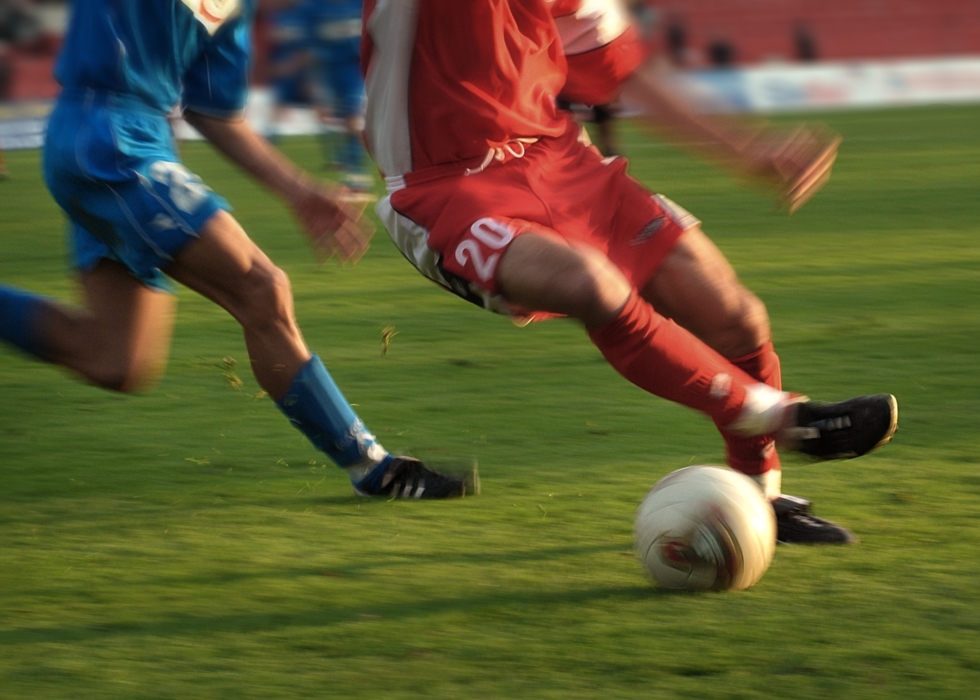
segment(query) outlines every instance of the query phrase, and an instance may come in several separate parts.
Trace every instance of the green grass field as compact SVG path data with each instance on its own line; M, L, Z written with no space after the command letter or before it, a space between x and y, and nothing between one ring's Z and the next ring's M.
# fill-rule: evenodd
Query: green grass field
M816 464L785 457L784 490L814 499L817 513L849 525L862 540L853 548L780 547L763 581L746 593L667 595L650 586L631 550L632 514L651 483L681 465L721 462L722 445L707 420L635 389L609 368L573 322L555 321L519 329L432 286L404 261L382 231L357 267L316 266L283 208L199 143L184 148L188 165L231 201L247 230L292 277L301 325L358 411L387 447L443 464L479 464L484 494L453 502L367 502L355 499L345 477L293 431L251 378L237 325L221 311L183 289L170 366L161 388L146 396L117 396L90 387L0 348L0 695L3 700L54 698L502 698L980 698L980 107L822 115L846 137L832 183L792 219L771 213L766 197L623 124L632 173L694 212L770 310L787 388L830 400L885 390L900 398L901 426L891 446L857 461ZM62 218L41 183L36 152L6 153L13 179L0 184L0 281L64 298L75 293L65 265ZM320 165L315 142L295 139L284 149L310 168ZM381 333L389 325L398 333L382 358Z

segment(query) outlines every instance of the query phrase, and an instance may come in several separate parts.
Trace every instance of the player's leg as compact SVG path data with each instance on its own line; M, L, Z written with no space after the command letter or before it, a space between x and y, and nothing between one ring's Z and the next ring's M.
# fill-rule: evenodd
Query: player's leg
M520 308L566 315L583 321L593 341L613 367L634 384L654 394L706 413L720 426L727 426L742 418L744 409L760 415L760 420L775 429L780 424L784 401L784 393L759 383L737 368L686 330L658 313L636 293L620 271L602 254L586 246L574 246L553 236L525 232L513 240L500 260L496 278L500 291L509 302Z
M726 258L699 228L692 228L682 236L641 293L661 312L689 330L755 379L777 389L781 389L780 363L772 345L768 315L763 302L742 285ZM729 465L755 479L775 507L780 541L790 543L823 543L846 544L856 540L844 527L809 514L810 502L795 497L782 495L780 462L773 435L745 436L722 430ZM892 413L893 406L881 406Z
M148 390L154 387L163 373L167 363L177 300L173 294L145 285L134 277L122 265L105 259L93 269L79 274L86 303L83 309L54 304L46 306L42 332L50 360L75 371L98 386L112 390L128 392Z
M741 284L729 262L699 227L692 227L680 238L640 294L662 314L684 327L758 381L778 389L782 389L779 360L772 346L768 315L764 303ZM728 464L755 479L771 499L780 494L780 462L771 436L742 437L731 433L724 433Z
M79 275L86 304L79 306L7 288L0 288L0 318L0 336L39 359L65 367L95 385L114 391L131 392L151 389L162 374L167 362L176 298L172 295L144 285L118 263L106 259L92 270Z
M597 133L597 144L601 153L607 157L619 155L620 151L618 144L615 125L618 106L614 104L602 104L593 106L593 115Z
M336 152L337 160L343 172L343 183L354 192L369 195L373 190L373 180L367 170L367 157L363 145L364 118L363 113L365 97L363 79L360 72L358 56L356 51L339 52L340 58L326 66L326 73L329 84L328 92L331 97L331 104L334 115L341 120L343 131L338 140Z
M499 290L510 303L523 309L564 314L580 319L587 327L591 339L618 372L644 390L708 414L724 434L744 437L769 436L804 438L795 447L823 459L858 456L886 442L894 431L897 412L893 396L883 395L862 398L818 409L754 378L684 328L660 314L629 285L617 267L589 247L569 244L553 235L537 233L532 230L514 238L500 258L496 278ZM462 258L490 260L489 251L480 251L478 241L465 236L449 257L459 260L461 249L468 253ZM741 344L769 337L763 314L746 327L756 333L740 340ZM730 328L725 337L739 338L744 331L733 334ZM735 358L750 366L757 359ZM733 352L744 346L735 343L728 348Z
M277 402L283 397L293 378L311 357L295 321L288 278L247 236L235 219L225 211L220 210L204 223L198 238L189 242L163 271L172 278L213 301L226 310L241 324L254 375L262 388Z
M342 143L342 127L335 108L336 98L330 79L330 64L324 52L318 49L313 52L313 61L310 72L312 78L310 91L313 107L318 123L317 135L324 161L325 168L329 170L341 170L340 150Z
M785 394L757 382L685 330L656 312L637 293L622 269L597 247L607 242L599 237L564 235L536 221L547 220L551 212L543 210L538 192L528 193L526 170L535 169L534 181L544 186L562 178L564 162L541 173L539 159L551 160L548 150L530 149L525 157L502 167L488 168L478 176L415 185L395 191L377 209L398 248L423 274L465 298L481 303L484 307L534 315L538 312L567 315L582 321L596 345L619 372L645 390L706 413L723 426L743 418L743 409L758 421L752 432L763 433L778 427L785 411ZM682 229L646 194L638 200L650 215L635 217L631 207L609 207L635 219L636 227L621 245L620 257L634 257L674 240ZM584 215L586 228L594 220L589 209L581 207L580 201L591 201L587 192L580 198L569 200L569 211L558 212L564 221L579 222ZM595 187L595 181L612 172L589 150L597 165L578 186ZM500 208L527 213L533 220L489 215Z
M8 173L4 158L2 149L0 149L0 180L6 179L8 177Z
M187 244L165 271L175 279L226 309L242 326L252 368L258 382L292 423L349 475L357 491L363 495L377 495L434 498L463 495L463 481L434 473L417 461L390 456L355 413L318 357L310 352L295 321L289 278L251 241L234 218L220 210L205 223L198 238Z

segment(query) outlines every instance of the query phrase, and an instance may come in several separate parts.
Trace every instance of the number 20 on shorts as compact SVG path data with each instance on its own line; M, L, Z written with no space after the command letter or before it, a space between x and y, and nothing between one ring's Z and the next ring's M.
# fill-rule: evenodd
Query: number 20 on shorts
M481 218L474 223L470 229L471 236L464 239L457 247L455 253L455 259L461 266L472 265L478 276L484 283L490 281L494 273L502 251L514 238L514 232L510 225L490 218Z

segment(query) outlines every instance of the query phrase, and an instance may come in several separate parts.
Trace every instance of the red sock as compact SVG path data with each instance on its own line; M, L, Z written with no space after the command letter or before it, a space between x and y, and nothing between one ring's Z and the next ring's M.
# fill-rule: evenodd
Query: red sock
M651 306L634 292L616 319L605 325L589 331L590 338L613 367L628 380L646 391L705 413L719 426L729 425L738 417L745 401L746 387L759 383L706 345L685 329L655 312Z
M778 470L782 467L771 436L740 437L730 433L722 432L726 445L726 460L732 468L749 475L758 475L773 470ZM779 359L771 342L767 342L755 351L747 355L730 360L732 364L743 370L753 378L774 388L781 389L781 376Z

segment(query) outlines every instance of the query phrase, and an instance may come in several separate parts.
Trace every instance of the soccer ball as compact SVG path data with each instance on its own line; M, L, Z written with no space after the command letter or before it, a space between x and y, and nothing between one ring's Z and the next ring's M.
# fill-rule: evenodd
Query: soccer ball
M636 550L641 562L660 587L677 590L742 590L754 585L764 574L772 561L776 544L776 525L774 512L757 485L747 476L724 467L700 465L687 467L670 473L653 486L638 508L634 530Z

